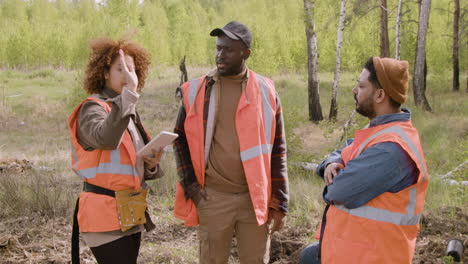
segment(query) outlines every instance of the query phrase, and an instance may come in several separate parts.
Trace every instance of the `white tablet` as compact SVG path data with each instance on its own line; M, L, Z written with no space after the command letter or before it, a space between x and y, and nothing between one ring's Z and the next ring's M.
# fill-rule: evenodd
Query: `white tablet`
M151 154L153 150L156 150L160 148L163 148L168 145L172 143L178 136L177 134L165 131L162 131L155 137L139 151L138 150L137 156L140 157L146 155Z

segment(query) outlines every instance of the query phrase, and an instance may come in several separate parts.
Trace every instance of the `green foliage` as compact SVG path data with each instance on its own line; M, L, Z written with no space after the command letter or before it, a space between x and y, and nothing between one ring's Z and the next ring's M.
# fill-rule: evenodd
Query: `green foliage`
M443 264L454 264L454 260L452 256L445 256L441 258L443 259L442 260Z
M302 123L307 122L308 116L306 109L307 105L307 98L301 95L305 92L305 80L293 79L291 75L286 75L275 83L276 88L280 97L283 110L285 129L288 141L288 148L289 156L298 159L295 161L302 161L300 152L298 151L301 147L302 142L300 137L294 133L294 129ZM290 91L296 91L295 93Z
M74 73L74 75L73 79L71 83L71 88L69 93L65 100L66 100L68 112L72 113L71 112L79 103L85 99L88 95L83 88L83 71L78 71Z
M203 0L149 0L141 2L137 0L109 0L98 3L92 0L69 1L63 0L54 1L42 0L2 0L0 6L0 66L14 68L49 66L70 68L83 67L87 59L89 39L101 36L119 37L136 28L138 32L137 38L153 55L153 62L157 65L177 65L185 54L189 65L212 65L215 39L208 35L211 29L222 26L232 20L238 20L249 26L253 33L253 51L249 63L251 68L263 74L269 74L288 69L302 69L306 67L307 54L305 37L303 0L256 1L226 0L215 1ZM368 56L379 54L379 10L373 1L348 0L341 61L343 70L357 70ZM451 34L446 28L451 28L453 5L450 0L433 1L427 40L427 55L429 71L441 72L451 67ZM319 52L319 66L321 70L332 71L335 66L336 34L340 1L315 1L315 18ZM418 3L405 1L403 7L404 14L401 29L401 58L414 62L418 14ZM392 56L395 48L395 15L397 0L388 0L389 30ZM460 62L466 61L468 53L465 49L460 49ZM466 21L462 19L460 28L466 28ZM467 66L461 63L461 72L465 71ZM460 47L467 42L462 37ZM462 0L462 9L466 7Z

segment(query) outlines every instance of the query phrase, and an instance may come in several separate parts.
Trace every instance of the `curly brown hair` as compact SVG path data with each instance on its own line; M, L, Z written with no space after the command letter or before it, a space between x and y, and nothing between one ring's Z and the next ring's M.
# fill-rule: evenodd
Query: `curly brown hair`
M138 78L138 84L137 91L141 92L143 86L144 86L147 73L151 58L150 54L140 45L127 38L121 38L120 40L116 41L108 37L100 37L102 38L97 38L90 41L91 54L90 54L84 77L84 90L90 94L99 93L105 88L105 79L104 75L109 71L112 64L119 55L119 49L123 50L125 54L130 56L133 58L135 66L135 72Z

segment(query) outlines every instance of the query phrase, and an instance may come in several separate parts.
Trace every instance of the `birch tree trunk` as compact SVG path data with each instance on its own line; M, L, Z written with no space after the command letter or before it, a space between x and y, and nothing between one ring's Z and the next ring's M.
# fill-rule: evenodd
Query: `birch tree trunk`
M338 111L337 98L338 87L340 71L340 62L341 54L342 38L344 25L346 6L346 0L341 0L341 4L339 22L337 33L336 50L336 64L334 74L334 80L332 90L332 94L331 103L330 107L329 120L336 120Z
M387 0L380 0L380 30L380 57L384 58L385 57L390 57L389 45L388 28L387 4Z
M308 98L309 116L309 120L317 123L323 119L322 108L321 108L319 91L318 68L318 55L317 40L315 30L314 8L315 0L304 0L305 20L305 28L307 41L308 59Z
M452 90L455 91L459 91L460 87L459 74L459 25L460 9L460 5L459 0L454 0L455 4L454 16L453 27L453 55L452 59L453 65L453 86Z
M426 62L426 52L425 50L426 38L428 27L431 0L420 0L419 24L418 28L417 45L415 61L414 75L413 82L413 86L414 98L416 106L420 106L427 111L432 111L428 101L425 95L426 84L425 81Z
M399 60L400 58L400 47L401 43L400 36L400 30L402 11L402 0L399 0L398 3L398 7L396 19L396 23L395 40L395 59Z

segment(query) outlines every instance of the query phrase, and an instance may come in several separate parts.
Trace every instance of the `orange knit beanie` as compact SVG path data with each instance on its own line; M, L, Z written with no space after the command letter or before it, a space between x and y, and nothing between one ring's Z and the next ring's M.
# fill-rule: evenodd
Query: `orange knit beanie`
M409 74L408 71L409 65L408 61L387 58L373 57L373 62L376 72L378 81L384 90L392 99L401 104L403 104L407 98L408 90L408 78Z

